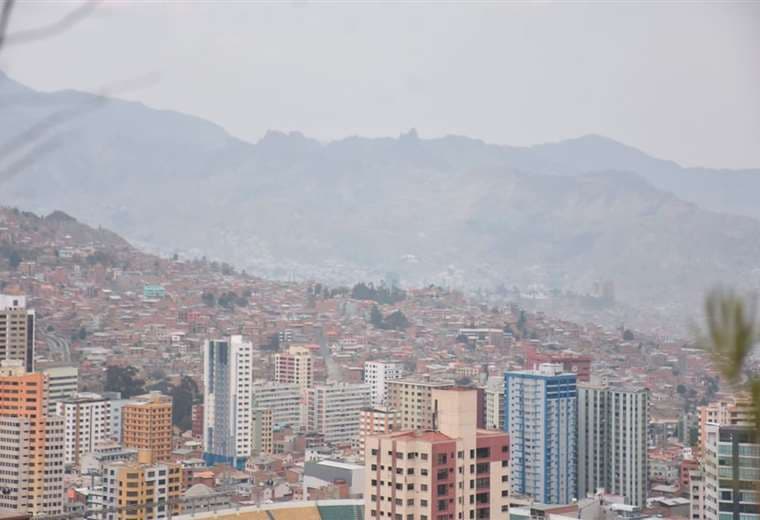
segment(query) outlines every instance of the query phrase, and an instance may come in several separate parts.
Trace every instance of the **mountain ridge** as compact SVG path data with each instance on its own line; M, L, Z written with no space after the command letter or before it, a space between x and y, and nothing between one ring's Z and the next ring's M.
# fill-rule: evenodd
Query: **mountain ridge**
M110 228L136 244L166 253L176 251L228 261L259 275L312 277L337 282L376 279L393 270L412 283L431 281L474 287L502 284L538 285L583 291L599 280L615 280L622 298L642 305L652 301L696 303L707 284L753 282L760 267L760 211L752 205L751 188L760 181L760 173L687 169L596 134L528 147L501 146L461 135L422 139L414 129L393 138L349 137L325 144L296 132L271 131L254 144L233 137L220 126L199 118L115 100L67 124L63 146L40 158L21 175L4 182L0 202L47 213L60 208L85 222ZM0 76L0 137L4 141L47 115L51 94L32 91L25 103L3 102L4 81ZM63 94L54 100L65 105L75 96ZM695 174L692 186L681 186L684 178ZM715 182L728 179L728 188L716 189ZM725 208L738 208L744 215L725 213Z

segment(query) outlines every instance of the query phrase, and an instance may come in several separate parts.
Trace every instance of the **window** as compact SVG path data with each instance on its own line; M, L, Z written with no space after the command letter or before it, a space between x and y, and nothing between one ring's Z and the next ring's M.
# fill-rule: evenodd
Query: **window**
M485 458L490 457L490 448L486 447L480 447L482 448L477 448L476 453L477 458Z
M436 457L436 464L440 465L448 463L447 462L447 456L444 452L444 454L438 454Z

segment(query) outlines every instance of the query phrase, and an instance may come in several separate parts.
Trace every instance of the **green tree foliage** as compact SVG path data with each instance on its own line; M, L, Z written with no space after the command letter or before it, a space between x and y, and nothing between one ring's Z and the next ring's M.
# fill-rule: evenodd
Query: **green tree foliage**
M634 336L633 332L629 329L625 329L623 333L623 340L628 341L632 341L634 340Z
M196 383L190 376L183 376L179 385L171 386L169 390L169 395L171 395L173 400L172 419L174 425L185 431L191 429L192 425L192 406L199 400L200 393Z
M210 292L206 291L205 290L202 294L201 299L204 304L209 307L214 307L216 304L216 298L214 294Z
M106 375L104 389L110 392L120 392L123 398L128 398L145 393L145 384L144 380L138 377L138 370L132 366L123 367L117 366L109 366L106 371Z
M384 319L386 328L396 330L403 330L409 327L409 322L405 315L400 310L396 310L390 314Z
M380 329L384 328L384 318L382 314L377 305L373 305L370 311L370 323L376 328Z
M377 305L373 305L370 311L370 323L376 328L386 330L405 330L410 325L408 320L401 310L396 310L385 317L382 314Z
M351 298L359 300L369 300L374 301L380 304L386 304L390 305L406 299L406 293L402 290L396 287L387 287L382 282L377 289L372 283L367 284L359 283L352 288L351 294Z
M114 260L111 255L103 251L99 251L87 256L85 260L88 265L95 265L100 264L104 266L110 266L114 264Z
M13 250L8 255L8 263L12 270L16 270L20 264L22 260L21 255L17 251Z
M760 376L749 374L746 365L753 349L760 340L760 325L758 321L756 302L755 298L747 299L731 291L717 289L710 292L706 299L706 332L698 334L698 342L712 353L713 361L729 384L749 392L753 403L754 427L756 442L760 437Z

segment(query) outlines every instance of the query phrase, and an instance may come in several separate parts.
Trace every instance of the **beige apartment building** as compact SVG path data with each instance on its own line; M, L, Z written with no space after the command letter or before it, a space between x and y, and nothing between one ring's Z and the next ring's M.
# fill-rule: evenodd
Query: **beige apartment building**
M396 411L385 407L368 407L361 410L360 414L359 453L363 455L365 446L366 438L373 435L384 434L390 433L397 430L396 423Z
M404 378L386 382L388 393L388 407L396 411L396 422L400 430L423 430L432 429L433 421L432 394L433 390L452 386L455 383L451 380L429 380L417 378Z
M313 386L313 362L310 350L305 347L293 345L289 347L287 352L279 353L275 354L275 382L280 383L293 383L298 384L303 392Z
M26 308L26 296L21 296L0 294L0 360L21 360L26 372L32 372L34 368L35 314L33 310Z
M707 428L709 424L728 425L745 425L752 424L752 403L749 395L743 394L728 397L711 403L707 405L698 407L699 421L697 450L700 454L704 453L707 441Z
M509 447L506 433L477 429L477 390L462 388L432 389L432 404L435 429L426 431L408 430L366 438L365 463L365 520L445 520L506 518L508 513L509 493Z
M269 454L273 453L273 415L271 409L261 408L254 408L251 415L252 419L252 424L251 428L252 436L252 449L251 454L254 456L264 453Z

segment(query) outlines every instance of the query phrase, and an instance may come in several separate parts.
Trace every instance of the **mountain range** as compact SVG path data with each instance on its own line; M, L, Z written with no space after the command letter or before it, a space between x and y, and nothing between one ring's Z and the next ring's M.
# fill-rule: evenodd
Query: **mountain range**
M602 280L613 280L619 299L638 306L695 306L706 288L718 282L743 287L760 286L760 170L714 170L682 167L604 137L594 135L528 147L499 146L463 136L423 139L413 130L394 138L350 137L325 144L296 133L269 132L257 143L244 142L204 119L76 91L37 92L0 73L0 203L40 212L62 210L89 224L108 227L135 243L159 252L220 259L262 276L316 278L333 284L377 279L392 271L409 283L443 283L473 287L534 285L583 292Z

